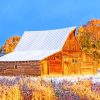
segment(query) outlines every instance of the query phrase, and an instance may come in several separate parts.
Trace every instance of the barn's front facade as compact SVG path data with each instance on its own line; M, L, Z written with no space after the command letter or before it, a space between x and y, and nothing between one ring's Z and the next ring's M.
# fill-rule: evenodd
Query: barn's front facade
M0 74L3 75L37 75L35 76L42 75L73 75L92 74L96 74L97 72L97 68L98 64L96 60L94 58L87 54L82 51L78 43L77 39L75 35L75 27L71 27L69 28L59 29L55 30L41 31L26 31L22 37L14 52L8 54L2 57L0 57Z

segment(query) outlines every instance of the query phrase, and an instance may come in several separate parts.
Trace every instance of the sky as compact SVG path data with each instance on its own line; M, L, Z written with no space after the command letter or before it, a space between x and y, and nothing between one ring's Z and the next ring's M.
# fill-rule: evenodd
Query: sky
M0 0L0 45L3 45L7 39L11 37L16 35L21 36L23 35L24 31L44 30L56 29L69 27L73 26L77 26L78 27L86 23L93 18L95 18L99 19L100 17L100 0Z

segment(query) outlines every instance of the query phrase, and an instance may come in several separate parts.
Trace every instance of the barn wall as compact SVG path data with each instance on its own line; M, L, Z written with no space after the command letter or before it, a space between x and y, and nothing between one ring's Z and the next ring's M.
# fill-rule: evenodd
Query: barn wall
M64 75L77 75L81 74L81 53L82 53L77 40L75 36L75 30L71 32L68 37L62 49L62 56L63 60L62 58L62 63L64 71Z
M25 61L21 62L0 62L0 75L35 75L36 76L41 75L40 62L36 61Z
M92 56L87 54L83 52L82 51L81 62L82 60L81 65L81 74L96 74L97 72L98 63Z
M75 30L71 32L66 40L66 41L62 49L62 51L66 51L64 52L68 51L67 52L69 51L70 53L73 52L80 52L81 50L80 46L79 45L76 37L75 36Z
M58 52L46 58L42 61L42 62L46 63L44 64L45 66L43 68L45 73L43 74L46 75L58 75L58 74L62 75L63 74L62 61L62 53L60 52ZM46 73L46 71L47 71L47 72Z
M63 56L62 63L64 71L65 76L66 75L70 75L75 74L73 75L82 74L80 75L85 74L95 74L97 71L97 61L94 60L94 58L87 54L82 51L75 36L75 31L72 31L69 35L62 49L62 58Z

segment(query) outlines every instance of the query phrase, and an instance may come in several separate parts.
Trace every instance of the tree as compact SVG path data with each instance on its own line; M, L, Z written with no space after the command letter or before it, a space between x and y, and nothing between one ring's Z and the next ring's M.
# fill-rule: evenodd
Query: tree
M5 42L5 43L3 47L5 53L9 53L13 51L18 43L20 39L20 37L18 36L14 36L10 38Z
M100 59L100 20L93 19L86 24L80 27L79 28L77 32L77 36L79 43L81 47L84 51L90 53L88 54L92 55L97 58Z

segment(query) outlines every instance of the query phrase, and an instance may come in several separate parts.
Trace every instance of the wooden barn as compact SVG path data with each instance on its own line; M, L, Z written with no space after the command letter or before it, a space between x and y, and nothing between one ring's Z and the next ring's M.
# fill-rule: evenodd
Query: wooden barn
M37 76L42 75L73 75L92 74L96 74L97 72L97 62L94 58L82 51L78 43L77 39L75 35L75 27L69 27L71 28L58 29L54 30L40 31L25 31L19 43L13 52L3 56L4 57L0 57L0 75L33 75Z

